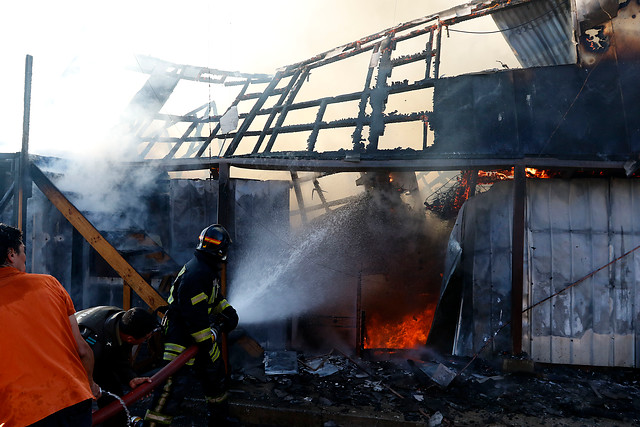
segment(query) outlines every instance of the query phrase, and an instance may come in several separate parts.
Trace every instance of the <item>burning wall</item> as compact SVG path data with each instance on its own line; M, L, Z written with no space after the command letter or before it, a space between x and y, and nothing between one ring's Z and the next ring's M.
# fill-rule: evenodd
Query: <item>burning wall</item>
M640 318L638 288L640 281L639 255L635 251L640 243L640 224L636 214L640 197L640 184L636 179L527 179L523 314L523 349L536 361L568 364L636 367L640 365L638 322ZM489 342L489 352L510 351L511 289L511 222L513 214L512 182L498 182L492 189L469 200L462 209L451 237L441 300L433 323L452 333L449 351L459 355L472 355ZM558 291L558 296L537 304Z

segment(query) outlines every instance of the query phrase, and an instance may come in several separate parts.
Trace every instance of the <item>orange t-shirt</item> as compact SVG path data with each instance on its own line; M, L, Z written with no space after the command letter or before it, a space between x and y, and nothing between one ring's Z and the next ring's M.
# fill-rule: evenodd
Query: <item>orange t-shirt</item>
M78 354L69 319L75 310L68 293L56 279L49 275L27 274L11 267L0 268L0 427L21 427L34 423L59 410L92 398L89 382Z

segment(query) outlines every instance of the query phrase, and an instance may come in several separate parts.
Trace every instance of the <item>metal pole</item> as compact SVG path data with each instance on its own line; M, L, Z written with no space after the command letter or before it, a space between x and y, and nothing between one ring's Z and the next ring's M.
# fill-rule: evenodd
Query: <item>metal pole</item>
M32 69L33 57L27 54L25 65L24 111L23 116L23 130L21 155L19 163L18 186L18 204L17 227L26 235L26 202L28 190L26 186L30 185L27 181L28 167L28 151L29 133L30 111Z

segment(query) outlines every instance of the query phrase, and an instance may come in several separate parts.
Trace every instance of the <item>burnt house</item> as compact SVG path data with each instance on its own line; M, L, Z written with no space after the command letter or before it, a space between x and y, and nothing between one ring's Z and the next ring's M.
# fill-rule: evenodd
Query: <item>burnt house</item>
M110 136L128 148L126 161L93 164L88 175L79 174L76 163L29 154L25 143L22 152L2 156L3 221L26 228L32 272L55 274L69 289L78 308L100 304L161 306L172 278L191 251L200 229L215 221L230 229L235 243L226 277L227 293L245 325L265 349L345 347L357 353L429 345L451 354L528 353L533 359L546 362L638 367L638 347L635 249L639 244L633 212L640 139L639 34L636 20L640 5L634 1L497 0L472 2L410 21L276 70L273 75L234 72L138 57L139 71L149 76ZM519 64L443 77L447 36L462 25L484 18L492 19ZM170 101L186 84L221 88L228 102L203 101L177 112L169 109ZM108 191L95 191L106 182Z

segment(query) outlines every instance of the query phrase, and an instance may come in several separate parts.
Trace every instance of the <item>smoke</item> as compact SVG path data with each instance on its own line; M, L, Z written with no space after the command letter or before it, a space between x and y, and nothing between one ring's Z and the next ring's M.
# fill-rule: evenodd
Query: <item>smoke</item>
M167 177L156 169L146 167L130 168L114 160L103 158L87 157L54 162L46 169L56 175L55 183L58 187L69 199L96 227L106 230L145 229L147 213L147 198L152 197L158 190L159 183Z
M358 200L319 218L289 237L267 231L253 241L248 251L233 260L234 273L230 280L228 296L230 302L237 310L242 324L272 321L321 311L338 317L345 306L354 314L357 287L359 280L364 290L381 291L382 299L371 304L379 309L394 309L400 317L425 302L418 296L427 292L437 295L439 290L441 265L446 232L439 221L429 219L423 210L414 210L402 201L398 191L375 190L360 194ZM409 295L397 300L397 307L384 297L397 289Z
M336 231L344 228L349 218L350 209L346 209L320 223L315 223L303 229L296 235L289 237L285 234L272 233L268 231L257 237L248 245L250 249L237 261L236 273L229 287L229 300L239 313L242 324L249 324L284 319L304 313L316 307L326 304L332 299L341 296L333 285L344 278L357 277L357 271L353 271L354 264L349 264L349 247L340 247L335 238Z

